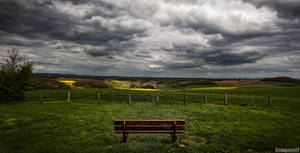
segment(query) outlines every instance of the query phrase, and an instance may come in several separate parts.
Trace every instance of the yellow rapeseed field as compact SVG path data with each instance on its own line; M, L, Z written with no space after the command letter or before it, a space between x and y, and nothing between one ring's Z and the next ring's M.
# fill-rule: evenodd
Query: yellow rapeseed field
M143 91L156 91L156 89L152 89L138 88L130 88L130 90L134 90ZM129 90L129 88L119 87L113 87L116 89L120 89Z
M116 80L112 80L113 83L123 84L124 83L129 83L129 81L124 81Z
M75 82L76 84L76 81L68 80L60 80L58 81L67 85L72 86Z

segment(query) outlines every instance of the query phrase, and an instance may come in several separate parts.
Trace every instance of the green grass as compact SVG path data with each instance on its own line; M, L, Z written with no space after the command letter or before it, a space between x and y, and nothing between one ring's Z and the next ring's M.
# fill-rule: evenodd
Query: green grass
M102 103L98 106L96 98L98 89L71 90L71 103L66 103L67 90L35 90L27 93L28 102L8 104L0 104L0 153L7 153L39 152L60 153L68 152L81 153L108 152L206 152L246 152L252 150L261 152L272 151L276 148L294 148L300 146L300 93L300 87L245 87L226 91L220 90L186 91L187 105L183 105L183 91L160 91L160 105L155 105L154 99L157 92L145 91L131 91L132 105L127 105L128 91L113 89L100 89ZM129 134L128 144L120 143L121 135L113 133L113 123L114 119L182 119L186 120L185 134L179 134L177 145L170 145L170 134ZM223 92L229 93L229 105L223 105ZM46 101L57 101L61 103L39 103L41 91ZM272 106L268 106L264 96L272 94ZM209 104L203 104L203 94L208 95Z

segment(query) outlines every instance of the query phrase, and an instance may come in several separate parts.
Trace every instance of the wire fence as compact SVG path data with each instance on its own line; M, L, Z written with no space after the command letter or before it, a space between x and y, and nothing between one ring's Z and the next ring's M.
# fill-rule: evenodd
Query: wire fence
M121 89L100 89L93 88L89 89L76 89L72 90L62 89L57 89L53 90L49 89L41 90L37 90L31 91L26 93L27 100L30 102L53 102L62 101L73 102L96 103L129 103L131 104L143 102L141 103L167 104L180 104L187 105L191 103L200 103L204 104L208 103L217 104L227 104L250 105L271 105L273 101L279 100L270 96L272 95L262 94L252 94L248 95L244 94L236 94L231 91L206 92L202 92L190 90L170 90L148 91L125 90Z

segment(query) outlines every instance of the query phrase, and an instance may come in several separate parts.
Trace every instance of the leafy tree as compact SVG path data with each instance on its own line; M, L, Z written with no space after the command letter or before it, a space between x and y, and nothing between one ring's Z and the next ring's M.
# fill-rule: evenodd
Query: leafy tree
M5 63L2 66L0 72L0 102L22 101L25 100L25 92L26 88L30 83L33 76L32 69L33 71L33 64L30 62L26 62L24 56L20 55L17 49L12 49L8 50L8 56L4 59Z

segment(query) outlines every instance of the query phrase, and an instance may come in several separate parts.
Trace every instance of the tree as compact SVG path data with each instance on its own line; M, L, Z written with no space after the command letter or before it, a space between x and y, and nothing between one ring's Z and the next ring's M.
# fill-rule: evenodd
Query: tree
M25 57L20 54L18 50L18 49L13 48L15 49L12 49L8 50L8 55L4 60L5 63L2 66L0 72L0 102L22 101L25 99L25 92L26 88L30 83L31 80L33 76L32 72L33 68L33 64L31 62L27 62L25 61Z

